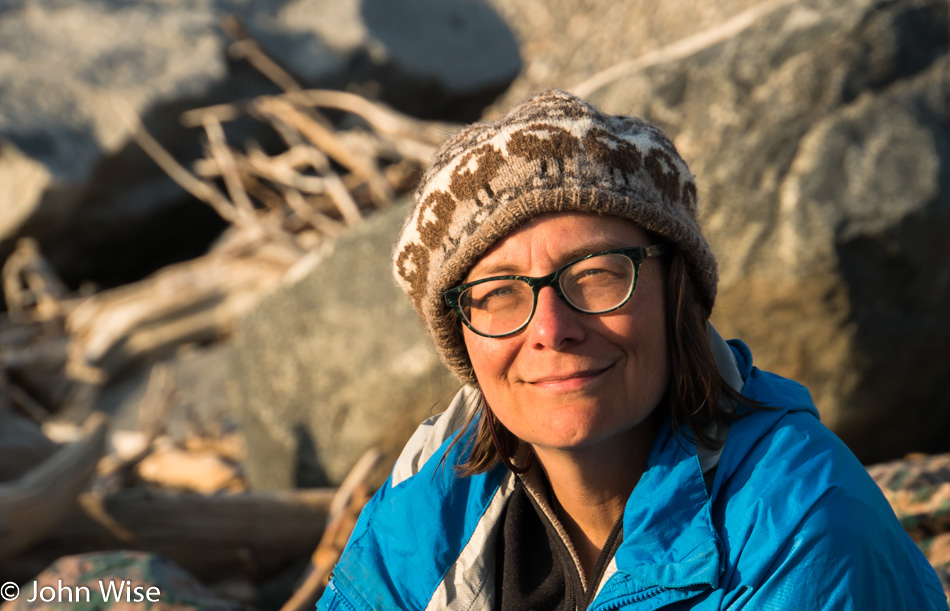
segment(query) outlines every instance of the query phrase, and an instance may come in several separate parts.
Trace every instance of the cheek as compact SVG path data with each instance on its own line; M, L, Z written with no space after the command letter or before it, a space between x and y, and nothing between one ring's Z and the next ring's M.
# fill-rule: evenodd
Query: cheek
M612 331L611 341L622 347L628 359L625 374L629 389L642 400L659 400L666 389L669 379L669 361L666 316L661 282L652 285L640 295L641 299L634 304L628 315L618 320Z
M465 345L477 379L482 386L490 385L505 377L513 356L509 339L487 338L478 335L465 328L463 334Z

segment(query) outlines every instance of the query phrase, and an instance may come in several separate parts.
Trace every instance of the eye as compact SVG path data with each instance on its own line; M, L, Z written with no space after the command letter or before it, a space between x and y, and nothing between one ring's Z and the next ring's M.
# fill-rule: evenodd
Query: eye
M503 286L492 290L483 297L483 299L487 299L495 297L500 297L512 294L514 291L512 287L508 286Z
M526 296L530 296L530 290L525 284L515 281L503 280L501 281L491 281L473 286L466 291L462 297L463 304L474 309L487 310L496 310L519 306Z
M623 274L611 269L601 268L590 268L582 270L571 278L572 282L580 284L611 282L622 278Z
M630 273L631 265L629 259L621 255L607 254L581 260L570 266L565 274L571 282L581 282L595 278L599 281L625 277Z
M608 274L613 273L608 270L596 268L589 269L583 270L575 277L579 278L590 277L596 276L602 274Z
M497 306L497 304L505 302L514 298L518 293L513 286L504 286L492 289L477 299L478 307L488 307Z

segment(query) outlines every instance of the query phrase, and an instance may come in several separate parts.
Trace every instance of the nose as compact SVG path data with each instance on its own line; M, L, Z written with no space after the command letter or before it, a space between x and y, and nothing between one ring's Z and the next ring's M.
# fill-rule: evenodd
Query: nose
M562 350L569 345L582 341L584 337L584 330L579 317L583 315L571 309L557 294L553 287L544 287L539 292L535 311L527 329L529 335L528 339L531 345L537 348L546 348L556 350Z

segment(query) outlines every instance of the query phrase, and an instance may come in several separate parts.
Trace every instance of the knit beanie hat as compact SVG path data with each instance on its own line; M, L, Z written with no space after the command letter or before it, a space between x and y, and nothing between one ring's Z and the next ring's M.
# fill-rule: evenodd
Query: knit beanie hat
M553 90L534 96L497 120L473 124L443 143L416 192L416 201L395 246L393 259L395 280L409 296L448 368L467 383L475 379L462 337L460 322L443 300L443 292L461 283L475 263L494 243L538 215L563 211L578 211L626 218L679 248L687 263L688 273L698 289L707 315L712 311L718 279L716 261L697 223L697 196L692 174L673 146L659 129L635 117L606 115L569 93Z

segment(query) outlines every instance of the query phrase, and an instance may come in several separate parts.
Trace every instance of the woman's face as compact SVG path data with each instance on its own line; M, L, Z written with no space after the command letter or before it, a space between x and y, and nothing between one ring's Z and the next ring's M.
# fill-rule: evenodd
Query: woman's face
M649 259L642 264L636 288L630 300L620 309L597 316L572 311L549 286L540 290L535 314L526 328L505 338L485 338L463 328L466 346L481 390L497 418L517 437L538 448L565 449L588 447L606 441L619 441L652 413L666 391L668 378L663 269L660 260ZM649 245L648 235L630 221L582 213L556 213L539 217L495 244L473 268L465 281L506 274L543 276L574 259L593 252L617 248Z

